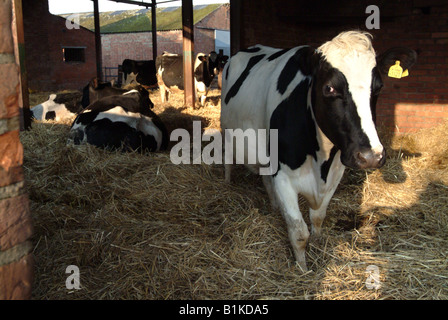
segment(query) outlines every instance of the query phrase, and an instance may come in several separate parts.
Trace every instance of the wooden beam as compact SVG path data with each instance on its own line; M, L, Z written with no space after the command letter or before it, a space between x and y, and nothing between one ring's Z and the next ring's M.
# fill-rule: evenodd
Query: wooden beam
M99 13L98 0L93 0L94 6L94 17L95 39L96 60L97 72L97 77L101 82L102 78L102 60L101 39L100 28Z
M152 0L151 16L152 24L152 41L153 55L153 59L155 62L157 55L157 33L156 14L156 0Z
M184 90L184 103L186 106L190 106L194 108L195 104L195 91L193 74L194 42L193 19L193 5L192 0L182 0L182 14L183 36L183 56Z
M241 39L244 39L241 26L242 24L241 18L242 16L241 12L242 8L242 4L240 0L230 0L230 27L231 49L231 55L237 54L236 53L243 48L242 47Z
M114 2L121 3L129 4L134 5L143 6L147 8L152 6L154 4L147 2L131 0L113 0ZM176 0L171 0L174 1Z
M22 100L20 104L20 130L27 130L31 128L31 117L28 86L25 55L25 47L24 34L23 19L22 0L14 0L13 4L15 19L17 39L17 44L19 60L20 72L21 96Z

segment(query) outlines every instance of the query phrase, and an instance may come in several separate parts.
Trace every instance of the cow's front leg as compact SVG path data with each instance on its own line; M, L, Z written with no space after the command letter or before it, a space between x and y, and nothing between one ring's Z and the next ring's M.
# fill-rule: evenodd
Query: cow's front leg
M279 209L278 201L277 201L275 192L274 191L273 180L272 176L268 175L263 175L262 178L263 183L268 194L271 206L273 210L275 210Z
M302 271L307 271L305 253L307 243L309 236L309 231L300 211L298 203L298 193L294 189L288 176L280 171L274 179L274 189L278 205L287 224L288 236L294 252L295 258Z
M166 87L163 85L159 85L160 94L161 98L161 102L164 103L166 99Z
M311 234L313 237L317 237L321 235L322 225L326 215L326 211L328 206L328 202L326 205L322 205L322 206L315 210L311 208L310 209L310 219L312 224L311 229Z
M337 166L331 170L328 176L328 181L326 184L325 192L320 196L321 201L314 200L315 208L311 205L309 213L310 213L310 219L312 224L311 231L313 238L317 237L321 235L322 225L323 221L324 221L329 203L332 198L337 187L342 177L344 171L344 167Z

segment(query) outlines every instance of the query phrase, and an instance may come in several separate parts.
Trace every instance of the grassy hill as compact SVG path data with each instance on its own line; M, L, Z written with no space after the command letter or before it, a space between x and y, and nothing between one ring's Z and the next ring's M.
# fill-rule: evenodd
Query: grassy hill
M100 25L101 33L139 32L152 30L151 25L151 9L134 9L136 10L131 10L107 12L100 12ZM156 14L157 30L160 31L182 29L181 7L168 7L166 8L157 8ZM193 19L195 24L201 20L221 6L221 4L212 4L208 5L194 6ZM80 13L80 25L93 31L94 29L94 18L93 13ZM60 15L65 18L71 14Z

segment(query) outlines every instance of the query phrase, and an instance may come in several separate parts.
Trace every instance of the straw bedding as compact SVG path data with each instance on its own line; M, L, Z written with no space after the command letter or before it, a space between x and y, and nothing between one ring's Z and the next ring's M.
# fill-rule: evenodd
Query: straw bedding
M232 185L224 184L224 171L222 165L173 165L169 157L169 151L147 155L103 151L91 146L72 147L65 145L70 123L35 123L31 131L20 134L25 149L24 166L35 230L33 241L36 263L33 299L448 299L448 123L412 134L395 137L382 136L388 147L388 161L384 168L374 171L347 171L329 206L321 238L311 240L307 250L308 273L302 274L294 262L283 220L279 212L272 212L260 178L251 174L243 167L236 167ZM219 91L212 91L212 98L205 107L197 110L182 107L182 95L176 95L170 102L162 104L157 91L151 95L155 109L170 130L180 127L192 130L192 120L201 120L203 128L219 128ZM68 265L79 266L81 290L68 290L65 285ZM379 270L380 288L370 290L366 284L369 276L365 269L374 264ZM306 203L301 200L300 205L306 220L309 224Z

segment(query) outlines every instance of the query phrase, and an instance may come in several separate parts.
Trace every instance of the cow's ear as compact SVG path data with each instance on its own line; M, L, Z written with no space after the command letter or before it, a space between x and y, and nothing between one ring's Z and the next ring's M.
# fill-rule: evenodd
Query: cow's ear
M214 63L215 63L218 57L218 54L214 51L212 51L209 56L211 61Z
M400 61L400 65L403 69L403 71L409 69L416 63L417 59L417 54L414 50L404 47L395 47L387 50L376 58L377 62L377 66L379 70L383 75L387 75L390 67L394 65L396 61Z
M306 47L298 51L299 55L298 54L300 69L304 75L313 75L316 71L319 65L319 63L321 56L315 49L315 48L310 47Z

